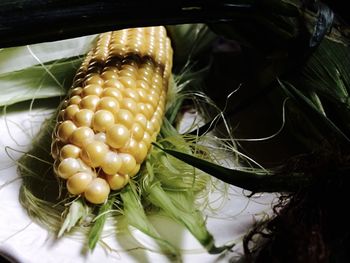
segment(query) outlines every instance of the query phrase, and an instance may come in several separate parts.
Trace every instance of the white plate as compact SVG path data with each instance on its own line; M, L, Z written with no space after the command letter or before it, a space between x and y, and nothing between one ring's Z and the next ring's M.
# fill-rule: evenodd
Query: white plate
M152 241L139 233L130 234L112 235L103 239L110 249L99 245L92 253L82 253L82 241L76 238L64 238L57 240L43 228L30 219L18 200L19 189L21 181L16 171L16 159L29 148L32 139L40 128L40 123L53 112L45 108L38 108L31 111L18 111L8 112L0 116L0 209L1 213L0 220L0 253L14 262L33 263L67 263L72 262L76 263L119 262L171 262L166 256L158 253ZM233 241L240 242L242 237L253 223L266 212L270 212L271 202L275 197L271 195L265 195L258 198L248 198L244 196L239 188L231 187L229 198L223 207L215 213L209 209L205 212L208 216L207 227L214 236L218 245ZM172 242L181 248L183 262L232 262L241 256L241 248L239 244L231 251L221 255L209 255L191 235L187 230L167 218L157 217L151 218L158 230ZM155 250L143 249L143 245ZM211 198L215 200L215 195Z

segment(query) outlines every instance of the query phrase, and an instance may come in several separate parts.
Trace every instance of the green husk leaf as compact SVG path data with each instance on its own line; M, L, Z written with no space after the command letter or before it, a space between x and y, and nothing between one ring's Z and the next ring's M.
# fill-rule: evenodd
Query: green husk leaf
M309 118L313 120L312 123L314 125L318 128L319 133L323 134L326 139L330 135L328 134L333 134L339 141L340 145L347 145L350 143L350 139L342 132L343 131L321 112L319 110L310 100L297 89L293 86L287 83L285 84L280 81L278 82L282 88L290 98L292 98L295 102L300 108Z
M297 86L301 85L306 88L315 90L323 100L327 100L334 103L343 105L349 107L347 104L348 100L350 86L348 85L350 82L350 71L349 73L350 62L349 47L343 45L326 39L321 44L309 60L302 72L303 78L299 81Z
M186 153L180 152L175 150L160 148L162 147L155 143L153 144L165 152L219 179L225 182L253 192L253 193L260 192L292 192L307 184L311 183L309 178L300 173L292 173L291 175L275 174L274 172L261 169L248 170L230 169Z
M161 183L163 189L174 191L186 191L190 190L194 192L198 192L204 189L210 180L208 175L181 161L171 156L165 154L164 152L157 148L153 148L151 153L148 157L147 164L156 164L151 168L157 176L157 180ZM167 119L164 119L161 131L161 137L157 141L164 147L171 148L185 153L192 154L191 148L203 153L206 152L207 156L209 156L207 147L202 147L198 144L196 144L196 140L199 137L192 136L182 137L178 132L170 123ZM190 141L194 139L194 141Z
M0 74L9 73L9 72L18 71L27 68L40 64L44 64L52 61L75 57L87 54L86 53L90 50L91 46L95 39L97 35L92 35L83 37L68 39L66 40L49 42L25 46L6 48L0 49Z
M207 229L205 221L202 214L194 208L194 196L192 191L164 191L159 182L154 181L146 186L144 190L147 192L146 198L154 205L162 209L165 213L176 221L184 225L193 235L207 250L210 254L216 254L231 248L235 245L233 244L226 245L216 248L214 239ZM150 165L147 170L151 174L152 172Z
M59 231L57 236L60 237L66 232L68 232L77 224L79 220L87 216L88 212L81 199L76 199L78 200L75 200L70 204L68 213L65 217L65 219Z
M88 235L88 246L90 250L94 250L96 246L101 237L106 220L108 216L108 212L112 209L113 204L115 200L115 195L111 195L109 199L102 205L99 208L98 215L93 221L93 222L92 226Z
M81 57L72 57L72 58L54 61L47 63L43 66L37 65L17 71L0 74L0 82L2 95L0 98L0 106L9 105L19 102L29 100L45 98L57 97L65 95L70 84L78 67L81 63L82 59Z
M121 198L123 202L123 214L125 217L128 224L134 227L142 232L147 235L153 238L158 244L163 252L171 257L175 257L175 258L179 256L179 252L172 244L165 240L161 238L159 234L152 224L151 224L146 215L142 204L140 201L140 197L137 193L135 186L130 183L120 194Z
M287 80L305 96L317 106L318 110L333 122L348 138L350 134L350 124L348 120L350 119L349 89L350 85L350 75L349 70L350 64L349 47L342 44L325 39L318 47L301 71L301 78ZM328 138L331 133L322 135Z

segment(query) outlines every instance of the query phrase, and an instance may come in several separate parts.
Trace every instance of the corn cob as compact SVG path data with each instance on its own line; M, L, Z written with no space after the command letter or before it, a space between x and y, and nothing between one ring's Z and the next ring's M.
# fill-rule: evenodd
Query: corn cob
M56 175L65 180L68 191L72 195L83 195L90 203L97 204L105 202L111 190L118 190L123 188L137 173L160 129L164 110L168 84L171 73L172 61L172 48L164 27L151 27L147 28L126 29L118 31L105 33L100 35L95 48L88 53L74 79L72 87L67 97L61 104L51 146L51 153L54 159L54 170Z

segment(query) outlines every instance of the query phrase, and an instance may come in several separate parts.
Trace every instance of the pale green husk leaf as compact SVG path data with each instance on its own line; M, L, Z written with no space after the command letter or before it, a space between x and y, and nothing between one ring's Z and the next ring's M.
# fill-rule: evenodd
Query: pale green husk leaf
M81 219L87 216L88 215L88 211L80 199L74 201L70 204L68 213L59 231L57 236L60 237L66 232L69 232L79 221Z
M56 97L61 97L65 95L73 77L82 60L82 57L72 57L72 58L50 62L45 64L44 67L41 65L37 65L17 71L0 74L0 82L2 93L0 100L0 106L10 105L16 103L29 100Z
M0 49L0 74L8 73L10 72L17 71L37 65L57 60L81 56L86 54L90 48L96 37L96 35L82 37L64 40L23 46L6 48Z

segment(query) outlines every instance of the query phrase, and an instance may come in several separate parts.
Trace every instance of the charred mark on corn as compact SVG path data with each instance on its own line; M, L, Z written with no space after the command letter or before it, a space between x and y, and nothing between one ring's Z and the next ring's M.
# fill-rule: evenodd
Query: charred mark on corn
M141 28L127 29L101 34L97 41L96 47L88 53L74 79L72 87L67 97L61 104L51 146L51 154L55 160L54 169L56 175L65 180L70 195L83 195L90 203L99 204L105 202L111 190L118 190L123 188L133 176L137 174L150 149L151 143L159 133L163 117L168 83L171 74L172 60L172 48L164 27L147 27Z

